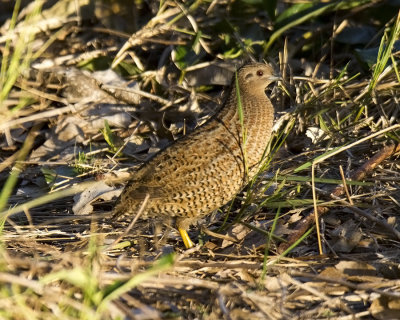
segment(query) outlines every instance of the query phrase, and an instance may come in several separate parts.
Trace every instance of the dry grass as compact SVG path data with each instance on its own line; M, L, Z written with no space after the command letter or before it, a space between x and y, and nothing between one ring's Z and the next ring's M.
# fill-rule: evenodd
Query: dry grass
M226 2L137 2L133 9L131 2L115 1L113 7L102 1L77 9L75 1L45 2L40 15L36 1L24 3L11 20L12 8L7 1L0 1L0 12L9 13L1 16L0 51L2 58L0 81L0 167L2 224L0 254L0 318L5 319L289 319L396 319L400 313L399 225L398 218L400 203L398 147L400 79L398 69L400 22L394 7L379 1L347 1L317 5L279 0L276 9L272 3L238 1ZM236 200L201 222L208 229L192 228L191 233L201 246L185 251L176 232L168 221L136 221L129 233L124 232L131 221L118 225L106 218L114 202L104 197L94 204L93 215L73 216L74 195L93 186L92 180L106 180L130 171L165 145L205 121L221 101L221 91L232 75L229 70L252 57L258 60L268 58L278 65L284 81L270 93L277 110L277 132L265 161L265 169ZM319 238L311 225L313 212L320 212Z

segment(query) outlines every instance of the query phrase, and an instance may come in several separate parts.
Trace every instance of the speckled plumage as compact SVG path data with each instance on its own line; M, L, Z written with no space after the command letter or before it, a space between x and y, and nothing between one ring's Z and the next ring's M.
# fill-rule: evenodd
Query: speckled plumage
M177 141L159 153L146 163L134 174L122 193L117 203L114 213L116 217L136 214L139 207L148 192L150 197L141 218L164 217L176 218L177 228L185 230L197 219L212 212L229 201L244 187L257 171L258 166L270 139L274 115L273 105L264 93L266 86L277 79L273 74L272 68L266 64L257 63L247 65L239 69L237 74L243 111L243 122L246 135L246 142L243 146L242 128L239 118L235 78L232 82L228 98L218 113L202 126Z

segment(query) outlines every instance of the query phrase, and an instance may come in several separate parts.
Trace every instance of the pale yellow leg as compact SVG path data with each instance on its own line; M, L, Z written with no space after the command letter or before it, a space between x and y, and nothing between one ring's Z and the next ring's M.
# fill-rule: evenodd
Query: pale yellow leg
M190 238L186 230L182 228L178 228L178 230L180 234L186 248L187 249L194 247L194 244Z

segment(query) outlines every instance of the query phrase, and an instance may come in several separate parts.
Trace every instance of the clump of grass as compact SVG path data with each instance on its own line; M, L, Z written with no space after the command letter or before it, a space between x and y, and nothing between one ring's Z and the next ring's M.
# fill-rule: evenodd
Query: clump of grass
M33 54L32 49L32 45L34 38L34 34L29 28L25 28L18 34L14 33L21 2L20 0L16 0L13 13L10 21L9 32L12 36L7 40L3 51L0 72L0 116L4 119L8 119L12 117L17 117L20 110L25 106L26 100L22 99L15 107L10 110L4 105L4 103L17 80L28 68L32 60ZM0 211L4 209L17 181L19 175L23 168L20 162L24 160L32 148L38 126L34 126L31 130L21 149L14 156L16 163L13 167L10 175L2 188L0 195ZM25 23L28 24L40 14L41 6L41 1L36 1L32 11L25 17ZM16 39L15 43L12 47L12 43Z
M9 25L9 34L11 35L6 42L2 56L0 72L0 110L3 116L7 118L10 114L14 114L20 110L23 105L22 104L18 105L10 111L3 106L4 101L8 96L19 76L27 70L30 65L34 54L32 50L32 45L35 34L30 28L24 28L20 33L14 33L17 20L21 4L21 0L17 0L15 4L13 13ZM25 24L27 25L39 16L41 9L42 2L35 0L33 8L25 19Z
M371 80L368 89L369 93L370 92L375 89L379 81L382 74L387 66L389 59L393 62L393 67L396 73L397 79L400 80L397 64L393 55L393 50L395 42L400 38L400 12L394 21L394 25L385 32L381 40L375 66L373 72Z

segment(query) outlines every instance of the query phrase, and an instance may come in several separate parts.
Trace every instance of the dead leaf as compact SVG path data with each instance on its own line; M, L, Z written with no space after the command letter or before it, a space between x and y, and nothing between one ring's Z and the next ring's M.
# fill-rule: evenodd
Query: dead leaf
M333 237L333 241L332 248L337 252L350 252L357 246L360 241L362 237L362 233L360 232L359 225L350 219L343 224L338 226L332 233Z
M335 265L335 268L343 273L347 280L363 282L379 281L381 278L379 277L375 267L365 262L349 261L342 261Z
M87 215L93 212L93 207L91 204L93 201L101 199L104 200L110 200L114 197L118 197L121 192L122 192L122 188L116 190L108 185L102 181L100 181L76 196L74 196L74 201L75 203L72 209L75 215Z
M396 320L400 318L400 298L394 298L386 296L381 296L373 301L369 309L372 315L375 319L384 320Z

